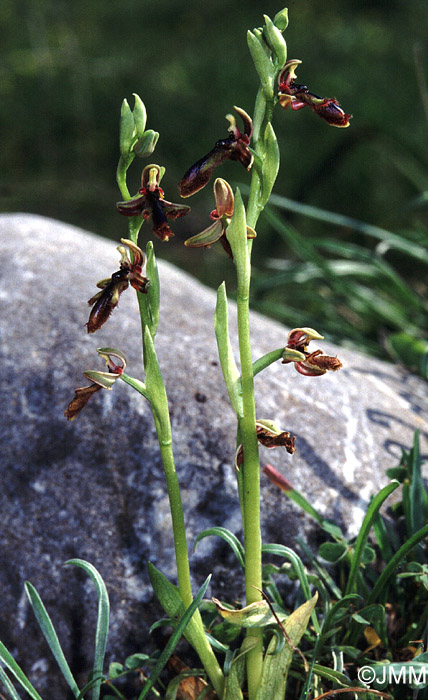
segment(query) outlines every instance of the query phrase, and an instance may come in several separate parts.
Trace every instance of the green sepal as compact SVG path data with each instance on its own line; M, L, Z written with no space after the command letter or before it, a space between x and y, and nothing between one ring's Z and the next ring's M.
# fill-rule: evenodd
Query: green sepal
M284 8L276 14L273 21L274 25L282 32L288 27L289 20L288 15L288 8Z
M272 99L274 94L273 83L275 73L275 69L271 59L267 54L260 39L250 31L247 31L247 40L249 49L257 72L260 78L263 91L267 99Z
M185 246L190 247L204 247L212 245L220 239L223 233L223 222L219 219L212 224L200 233L195 235L188 239L184 242Z
M126 158L130 155L135 135L135 126L134 117L132 112L126 99L124 99L121 106L120 125L120 152L123 157Z
M270 18L270 17L264 14L265 26L265 36L275 55L278 67L282 67L287 61L287 46L281 32Z
M260 199L261 206L265 206L269 199L270 195L278 174L280 162L280 154L277 139L271 123L269 121L266 127L264 136L265 152L262 167L261 189L262 188Z
M91 370L88 370L82 373L84 376L100 386L105 389L111 390L115 382L119 377L121 375L108 372L103 372Z
M238 416L243 416L242 396L241 392L240 375L235 361L228 328L228 310L226 288L224 281L217 290L217 299L214 322L215 332L222 371L231 404L233 409Z
M285 697L287 678L294 650L290 645L288 639L281 652L275 654L277 642L276 636L273 636L269 644L263 662L262 677L260 685L256 696L256 700L272 700ZM287 633L292 644L296 647L299 643L308 625L309 620L317 602L318 594L315 594L311 599L307 601L291 614L287 619L284 626Z
M135 154L139 157L143 158L148 157L153 153L157 144L159 137L159 132L152 130L147 130L142 137L138 139L134 146L133 150Z
M133 93L134 101L135 99L133 113L132 111L133 116L136 134L138 139L142 138L145 132L145 128L147 119L147 114L145 106L138 94Z
M237 187L235 198L235 203L233 216L231 221L226 230L226 236L231 246L234 261L237 271L238 279L244 280L246 276L250 277L250 263L247 242L247 230L245 209L239 189Z
M150 285L147 294L148 309L150 321L149 325L152 338L154 338L157 331L159 320L160 294L160 287L158 269L152 241L148 241L146 248L147 259L146 268L147 276L150 280Z
M272 624L277 624L277 620L273 614L268 603L264 600L252 603L240 609L230 609L226 607L219 601L213 598L219 613L228 623L244 628L254 628L265 627ZM278 618L281 622L286 619L287 613L281 609L276 604L272 604Z

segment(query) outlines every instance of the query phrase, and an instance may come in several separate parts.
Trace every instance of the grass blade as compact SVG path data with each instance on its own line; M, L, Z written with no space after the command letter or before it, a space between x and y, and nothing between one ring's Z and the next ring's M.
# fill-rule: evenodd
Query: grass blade
M241 567L245 570L245 554L243 546L236 536L226 528L222 527L214 527L207 529L197 535L194 545L194 551L198 543L204 538L208 536L219 536L230 546L236 556Z
M109 625L109 600L107 590L103 580L96 568L91 564L83 560L76 559L66 561L64 565L74 565L83 568L93 581L98 595L98 612L95 639L95 649L92 676L96 678L102 675ZM101 677L95 684L92 691L92 700L99 700L101 681Z
M399 482L394 480L382 489L371 502L363 521L358 537L356 541L349 574L345 595L356 592L357 584L357 577L364 549L367 542L370 530L382 504L391 493L399 486Z
M0 667L0 680L6 688L12 698L12 700L21 700L12 683L8 677L6 673L2 667Z
M25 584L25 590L28 597L38 623L56 661L67 683L76 697L79 695L79 689L73 676L70 668L66 660L51 619L40 597L35 588L28 580Z
M25 674L1 641L0 644L0 660L9 670L15 677L24 689L33 700L42 700L41 696L37 692Z
M307 601L312 599L310 591L309 584L304 566L299 556L291 549L283 545L277 544L266 544L262 546L262 554L273 554L290 560L301 585L303 593ZM314 609L311 614L312 620L316 633L320 633L320 627Z

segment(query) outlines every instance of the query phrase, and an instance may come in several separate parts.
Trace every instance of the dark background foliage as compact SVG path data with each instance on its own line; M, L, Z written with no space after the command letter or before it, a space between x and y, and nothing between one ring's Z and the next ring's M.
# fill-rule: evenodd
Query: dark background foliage
M224 116L236 104L252 112L258 80L246 46L246 30L262 24L264 11L272 17L282 8L276 1L216 2L133 0L99 4L98 0L0 0L0 28L3 52L0 86L2 140L0 193L2 210L39 213L67 221L115 239L126 234L126 222L115 212L115 201L120 198L114 181L118 154L118 117L123 96L133 104L132 92L140 94L148 110L148 125L162 134L153 160L168 168L163 183L167 198L179 201L177 183L187 168L228 132ZM427 0L329 0L289 0L290 25L285 34L290 56L303 60L297 77L319 95L337 97L345 110L354 114L349 130L330 128L309 110L293 113L277 108L273 121L283 155L275 193L385 227L413 241L427 242L426 197L420 195L428 190L427 103L422 94L428 58L424 44L428 22ZM214 285L222 280L227 262L222 251L186 250L181 241L205 227L213 205L211 185L191 200L192 214L175 224L176 239L158 246L159 253ZM259 221L254 263L262 280L270 276L268 259L299 258L266 217ZM360 234L280 212L307 239L339 235L348 242L373 248L374 242ZM425 268L404 256L393 254L389 261L418 294L425 294ZM226 163L218 172L234 185L250 181L240 163ZM258 294L264 310L274 314L281 290L272 295ZM361 333L376 343L379 329L374 321ZM131 172L131 192L138 188L140 160ZM304 313L300 325L309 325ZM277 313L285 322L294 320ZM307 312L312 323L313 309Z

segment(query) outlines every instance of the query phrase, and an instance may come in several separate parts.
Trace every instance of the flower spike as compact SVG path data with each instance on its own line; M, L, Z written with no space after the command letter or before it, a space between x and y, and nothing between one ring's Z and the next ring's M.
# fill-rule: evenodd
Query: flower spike
M311 353L307 350L309 343L312 339L324 339L317 331L310 328L297 328L290 331L286 348L284 350L282 363L287 364L293 361L297 371L304 376L320 376L324 374L329 370L336 371L342 367L341 361L336 357L324 355L321 350L317 350ZM295 350L305 356L305 360L294 360L292 356Z
M141 215L147 220L151 218L153 226L153 231L156 236L163 241L167 241L174 235L167 222L167 219L175 219L190 213L190 207L185 205L175 204L164 199L164 193L159 184L162 174L162 170L159 165L152 164L145 167L142 173L139 195L125 202L118 202L116 206L118 210L122 215L131 217Z
M278 77L279 90L278 97L281 106L285 109L291 106L292 110L296 111L308 106L317 114L330 125L336 127L345 128L349 126L352 115L345 113L335 98L322 98L310 92L307 86L296 82L296 68L302 62L297 59L290 59L284 66Z
M210 218L214 220L214 223L200 233L186 240L184 244L188 247L204 247L208 248L214 243L219 240L225 250L232 259L233 257L230 245L226 237L226 230L232 218L234 209L234 197L232 189L228 182L221 178L217 178L214 183L213 187L216 207L210 214ZM247 238L256 238L256 232L251 227L247 226Z
M253 156L248 147L253 131L252 121L250 116L242 109L235 106L234 110L242 119L244 126L243 133L238 129L234 115L225 115L230 125L228 129L229 133L229 137L217 141L213 149L207 154L200 159L188 169L179 184L180 193L183 198L188 197L196 193L208 184L214 169L226 160L238 160L248 171L251 167L253 162Z

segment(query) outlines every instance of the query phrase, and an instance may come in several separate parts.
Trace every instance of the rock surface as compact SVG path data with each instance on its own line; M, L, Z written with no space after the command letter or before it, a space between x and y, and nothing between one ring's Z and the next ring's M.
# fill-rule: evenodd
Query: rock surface
M101 346L119 347L127 354L129 374L141 377L140 333L135 294L128 289L108 323L94 336L86 334L87 299L95 293L97 281L117 270L119 257L112 243L65 224L32 215L0 216L3 319L1 330L2 486L0 493L2 532L0 547L0 637L46 697L66 698L68 693L34 621L22 585L27 578L36 586L51 614L70 663L77 672L90 670L96 609L93 585L80 570L60 567L68 558L79 557L94 563L107 583L111 599L110 660L123 661L127 654L145 650L148 628L159 612L153 604L145 565L149 559L173 579L175 573L168 503L149 404L119 381L112 392L99 392L73 424L62 416L75 387L84 385L83 369L103 369L94 349ZM258 417L272 419L297 436L297 452L291 457L282 449L262 452L262 459L275 465L321 511L355 534L371 494L387 483L385 469L396 464L402 447L409 448L415 427L421 431L422 449L427 452L428 427L424 419L428 406L426 383L392 366L347 350L338 351L345 367L338 373L316 378L301 377L291 366L273 365L256 379ZM213 328L215 294L170 265L161 262L161 320L156 345L169 394L177 469L182 486L189 543L202 528L221 524L240 535L240 516L233 471L234 425L216 353ZM262 481L262 515L265 540L293 544L297 535L313 533L313 524L263 476ZM240 597L243 579L224 544L215 537L203 542L192 559L195 583L203 580L216 561L211 591L218 597ZM254 358L285 344L286 331L279 325L253 313ZM322 343L321 348L336 355L336 349ZM236 329L231 305L231 334ZM224 570L225 562L233 567L232 575Z

